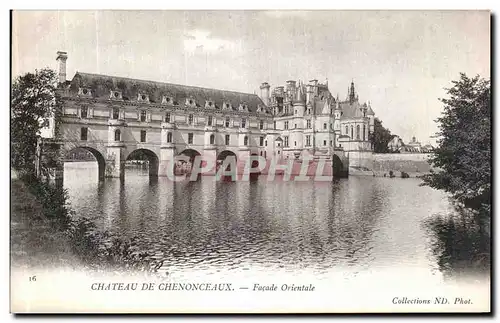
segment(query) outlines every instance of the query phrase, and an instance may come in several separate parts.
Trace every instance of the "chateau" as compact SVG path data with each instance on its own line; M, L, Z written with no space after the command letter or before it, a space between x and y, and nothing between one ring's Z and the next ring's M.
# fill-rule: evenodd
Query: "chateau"
M66 80L66 63L68 56L66 52L57 52L57 59L59 66L59 89L63 102L62 123L59 132L60 142L65 153L79 147L89 150L97 159L99 166L99 177L123 177L124 163L140 150L150 158L150 175L164 175L168 167L175 167L174 157L181 154L192 157L198 155L219 162L229 155L233 155L239 160L245 160L251 155L258 155L268 159L298 159L305 154L316 157L323 156L329 159L340 159L346 169L373 152L369 138L374 126L374 113L369 103L360 103L353 81L349 87L345 101L333 96L328 88L328 83L323 84L314 79L306 83L288 80L285 86L277 86L272 89L268 83L262 83L260 95L174 84L156 82L77 72L71 80ZM48 138L54 138L54 119L47 119L41 136Z

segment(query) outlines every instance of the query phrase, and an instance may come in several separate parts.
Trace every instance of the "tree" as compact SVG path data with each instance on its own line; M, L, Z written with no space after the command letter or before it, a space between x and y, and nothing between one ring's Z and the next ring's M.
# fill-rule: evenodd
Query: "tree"
M423 177L424 184L450 193L455 201L466 208L489 216L491 201L490 197L491 191L491 116L490 81L477 76L470 78L461 72L459 81L452 81L453 87L446 90L450 98L440 99L444 106L444 110L441 117L436 120L439 124L438 145L431 157L429 162L438 169Z
M40 130L45 119L50 116L54 116L57 118L60 114L60 101L56 92L57 77L55 71L48 69L42 69L16 78L12 86L11 101L11 166L15 169L23 173L34 173L35 169L35 159L38 141L40 137Z
M382 126L382 121L375 117L374 122L374 131L375 132L371 133L370 140L372 144L375 153L389 153L388 143L393 139L394 135L393 136L389 130Z

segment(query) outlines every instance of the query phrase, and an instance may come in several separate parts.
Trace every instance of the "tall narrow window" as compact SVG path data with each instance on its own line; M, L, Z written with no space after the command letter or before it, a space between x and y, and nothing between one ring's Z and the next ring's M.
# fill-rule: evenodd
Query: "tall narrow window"
M146 142L146 132L145 130L141 130L140 135L140 142Z
M311 146L311 139L310 141L311 137L312 136L308 135L306 137L306 146Z
M327 123L324 123L323 125L323 129L325 129L326 131L327 127Z
M248 144L248 136L245 136L244 139L244 145L247 146Z
M364 123L363 128L363 140L367 140L366 133L366 126Z
M188 133L188 144L193 144L193 133Z
M288 128L288 126L289 122L287 121L285 121L284 124L284 129L287 130Z
M346 124L345 129L345 135L348 135L348 127Z
M325 139L323 145L326 146L327 145L327 141Z
M189 114L188 119L188 124L191 124L189 125L193 124L194 117L193 114Z
M80 108L82 109L80 110L81 114L80 117L83 118L87 118L88 116L88 107L84 107L86 106Z
M208 126L212 126L213 118L210 114L208 117L207 124Z
M351 126L351 139L354 139L354 129L352 125Z
M168 132L167 135L167 143L172 143L172 132Z
M261 120L259 122L259 129L262 130L264 129L264 122L265 121Z
M119 119L119 108L113 108L112 114L112 118L116 120Z
M260 146L264 146L264 137L260 137Z
M230 145L230 135L226 134L225 137L225 143L226 147L228 145Z
M274 120L273 125L274 130L276 130L276 120L275 122Z
M246 128L246 120L247 119L243 118L241 120L241 128Z
M87 141L88 135L88 128L84 127L81 128L81 133L80 140L85 141Z
M140 121L142 122L146 122L146 111L142 110L144 111L141 111L140 116Z
M170 123L171 116L169 112L168 111L165 115L165 121L166 123Z
M225 127L229 127L230 125L230 118L228 117L226 117L225 122Z
M210 136L210 144L213 145L215 144L215 136L216 135L212 134Z
M306 122L306 125L307 129L311 129L311 121L309 118Z
M297 129L297 124L296 125L295 123L294 128Z
M356 127L356 139L359 140L360 140L360 127L358 124Z
M121 133L120 129L116 129L114 135L115 133L115 141L120 141L121 139Z
M288 136L284 136L284 147L288 147L289 143L289 139Z

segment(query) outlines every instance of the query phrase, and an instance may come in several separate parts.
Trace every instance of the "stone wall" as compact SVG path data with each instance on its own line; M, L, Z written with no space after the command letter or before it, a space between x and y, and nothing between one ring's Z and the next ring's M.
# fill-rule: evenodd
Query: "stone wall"
M416 177L428 173L432 169L431 165L427 161L430 155L425 153L412 153L408 154L402 153L398 153L394 154L372 154L372 166L369 170L364 167L360 168L355 165L350 165L349 175L353 175L384 176L389 176L391 170L396 177L401 177L401 173L403 172L407 173L410 177ZM367 165L370 163L366 162L362 165Z

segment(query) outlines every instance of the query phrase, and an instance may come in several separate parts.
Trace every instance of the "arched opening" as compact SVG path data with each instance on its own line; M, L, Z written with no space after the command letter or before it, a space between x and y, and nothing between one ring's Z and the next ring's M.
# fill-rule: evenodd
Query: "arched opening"
M260 156L256 153L252 153L250 156L251 160L251 167L253 168L257 168L259 165L258 156ZM253 172L249 174L249 179L252 180L257 180L261 173L260 171L258 172Z
M237 161L237 157L235 153L231 151L227 150L224 150L217 156L216 167L217 172L222 165L225 159L229 156L233 156L235 160L236 161ZM231 165L228 165L226 171L230 171L231 169Z
M64 165L65 171L71 172L68 175L74 178L83 178L93 176L96 172L97 174L98 181L104 181L105 175L105 159L99 151L93 148L87 147L77 147L70 150L64 155Z
M174 174L190 174L194 165L197 156L201 156L201 155L197 150L191 149L184 149L179 155L190 157L188 161L183 160L179 160L175 162L174 169ZM200 158L200 163L199 167L201 167L201 160Z
M157 155L153 151L146 149L136 149L129 154L126 159L125 166L125 170L139 170L139 173L148 171L147 172L150 177L157 177L158 175L159 163L159 159Z
M215 136L216 135L212 134L210 136L210 145L214 145L215 143Z
M344 165L340 158L336 155L334 154L332 157L332 176L338 178L347 177L347 171L345 170Z

